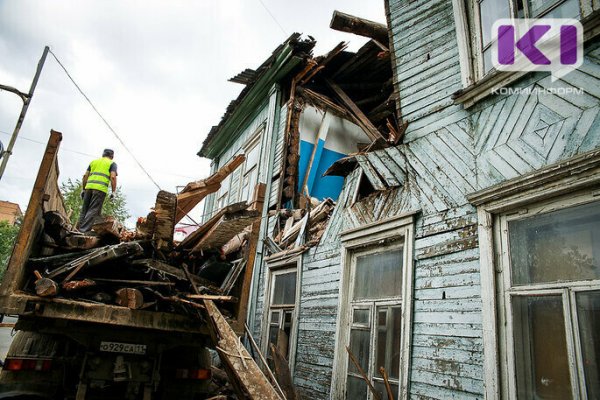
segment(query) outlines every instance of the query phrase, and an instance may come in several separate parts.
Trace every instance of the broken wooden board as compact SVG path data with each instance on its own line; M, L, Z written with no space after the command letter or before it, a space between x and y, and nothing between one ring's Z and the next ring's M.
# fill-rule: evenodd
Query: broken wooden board
M187 236L177 247L179 249L188 249L194 247L197 241L209 230L218 222L221 217L227 213L232 213L243 210L247 209L248 206L246 202L239 202L227 206L223 208L218 211L206 222L197 229Z
M277 393L275 389L269 382L267 378L242 344L239 337L235 333L229 325L212 300L203 300L209 324L209 328L213 342L233 386L239 398L255 400L284 400Z
M331 89L335 92L338 97L351 112L355 116L355 121L362 129L367 136L373 141L380 139L385 139L381 133L363 112L345 92L334 82L326 78L325 81Z
M233 213L228 213L222 216L196 243L191 252L198 252L213 248L219 248L223 246L237 234L251 224L260 218L259 212L255 210L244 210Z
M274 366L274 371L275 377L285 395L286 400L297 400L298 398L289 367L288 360L286 360L280 350L273 343L269 344Z
M160 273L174 277L180 281L184 281L188 280L183 269L175 267L157 260L155 259L139 259L131 262L131 265L151 269ZM221 290L211 282L196 275L190 274L191 279L196 287L204 287L215 293L221 293Z
M153 238L156 241L157 249L163 251L172 249L174 231L176 222L177 198L175 194L162 190L157 194L155 209L156 220Z
M116 291L116 296L115 301L118 305L132 309L138 309L142 307L144 303L143 295L142 292L137 289L133 288L123 288Z
M92 231L96 233L99 237L109 236L115 239L119 240L121 234L124 229L124 226L112 216L107 216L109 217L105 217L103 221L95 223L92 227Z
M218 191L221 186L221 182L230 174L243 163L245 159L245 155L238 155L230 161L216 172L216 173L205 179L189 183L180 193L177 197L178 205L175 220L177 223L198 204L203 199L209 194Z
M77 234L73 234L64 238L64 242L66 246L69 250L87 250L91 249L96 248L100 245L100 237L96 236Z
M128 242L116 245L100 248L80 258L66 264L50 272L46 277L51 278L51 279L64 274L68 274L64 280L65 282L71 280L81 269L101 264L108 261L131 255L141 254L143 250L142 246L137 242Z

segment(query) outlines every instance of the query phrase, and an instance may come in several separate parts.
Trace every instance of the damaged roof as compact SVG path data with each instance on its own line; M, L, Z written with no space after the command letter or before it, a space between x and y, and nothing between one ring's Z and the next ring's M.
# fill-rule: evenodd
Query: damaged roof
M223 147L223 144L228 142L231 137L238 133L238 129L249 115L248 111L253 109L263 102L272 85L287 75L310 56L316 42L313 38L301 39L301 33L293 33L287 40L277 47L269 57L255 70L247 69L230 80L234 82L241 83L246 85L237 98L230 103L218 125L212 127L203 143L202 147L197 155L212 159L218 156Z

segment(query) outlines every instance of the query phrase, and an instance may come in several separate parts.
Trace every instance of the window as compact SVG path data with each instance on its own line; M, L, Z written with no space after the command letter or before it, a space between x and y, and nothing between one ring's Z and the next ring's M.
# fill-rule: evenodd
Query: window
M379 393L381 398L387 397L380 366L384 368L388 376L393 392L397 394L399 383L402 289L402 278L403 262L402 246L393 249L363 253L354 253L352 259L352 269L350 305L350 313L351 317L349 345L350 350ZM369 398L370 393L360 371L350 357L347 364L347 380L346 389L347 399L363 400Z
M298 284L297 263L291 264L270 266L269 282L266 301L269 305L266 316L265 343L263 350L267 356L267 360L271 368L273 367L273 358L269 344L273 344L278 350L290 363L292 368L295 355L296 327L296 311Z
M600 398L600 378L598 366L600 353L600 201L564 206L557 204L529 209L516 214L501 216L499 221L501 241L503 294L499 306L506 318L508 327L503 345L509 361L505 368L511 398L567 399L576 398Z
M228 198L231 179L231 176L228 176L227 178L222 181L220 189L217 192L216 199L217 197L215 212L229 204L228 203Z
M257 140L251 147L246 153L246 158L243 177L242 178L241 201L250 201L252 198L254 188L258 181L258 167L260 155L260 147Z
M472 48L474 49L476 62L475 69L477 77L480 78L484 76L492 70L491 50L492 44L492 26L496 20L503 18L537 18L541 17L556 18L574 18L579 19L580 13L579 4L579 0L475 0L473 5L474 23L472 25L474 29Z
M339 332L337 337L334 383L335 398L358 399L362 400L375 398L364 380L363 373L370 379L381 398L388 398L383 373L387 375L395 399L408 397L408 379L410 332L412 308L412 216L403 216L345 232L341 235L345 257L343 266L340 302Z

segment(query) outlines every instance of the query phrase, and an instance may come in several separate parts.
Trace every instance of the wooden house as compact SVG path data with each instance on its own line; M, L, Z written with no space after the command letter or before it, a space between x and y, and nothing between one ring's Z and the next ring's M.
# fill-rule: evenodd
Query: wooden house
M338 47L324 57L312 57L310 43L293 36L260 68L239 77L247 86L206 141L199 154L213 159L215 171L242 150L247 156L246 166L231 175L230 182L208 198L205 210L208 214L227 204L249 198L249 188L258 181L266 184L267 199L263 208L248 314L250 330L270 360L270 342L285 355L300 398L363 399L387 398L388 389L396 399L600 398L600 40L600 5L594 0L533 1L493 0L386 0L387 27L357 19L343 29L373 38L354 55ZM572 17L580 20L584 28L584 65L553 82L548 72L497 72L489 65L490 31L494 17ZM318 155L323 131L329 131L327 114L346 132L346 148L326 161ZM315 181L331 177L344 180L338 189L320 197Z

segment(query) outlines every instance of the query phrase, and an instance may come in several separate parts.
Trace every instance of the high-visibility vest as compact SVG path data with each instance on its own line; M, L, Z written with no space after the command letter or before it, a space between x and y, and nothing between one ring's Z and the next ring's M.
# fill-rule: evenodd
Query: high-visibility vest
M110 158L104 157L99 159L95 160L90 163L90 173L86 184L85 189L92 189L101 191L108 194L108 190L110 182L110 168L113 162Z

